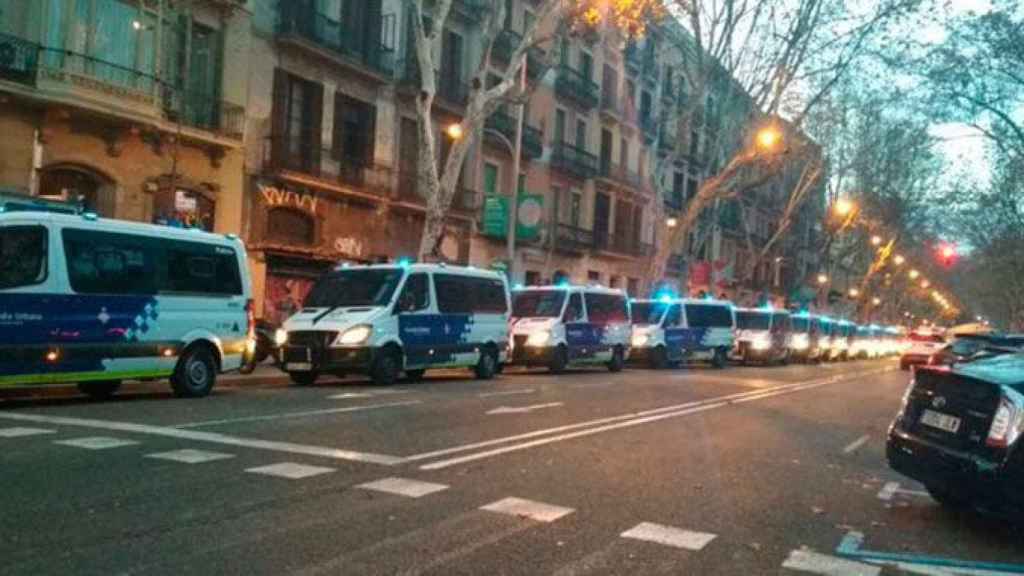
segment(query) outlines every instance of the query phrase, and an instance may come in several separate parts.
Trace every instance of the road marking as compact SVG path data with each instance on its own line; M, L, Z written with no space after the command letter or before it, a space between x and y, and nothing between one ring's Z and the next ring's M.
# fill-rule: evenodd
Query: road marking
M924 491L904 489L900 488L900 483L896 482L887 482L877 495L878 499L885 501L890 501L897 494L902 494L911 496L930 497L930 493Z
M16 438L40 435L55 434L57 430L26 427L12 427L8 428L0 428L0 438Z
M290 479L301 479L333 472L333 468L306 465L290 462L284 462L265 466L246 469L246 472Z
M503 406L490 410L486 412L487 415L510 414L514 414L529 413L538 410L562 406L563 402L553 402L551 403L539 404L527 406L515 407Z
M513 497L509 497L481 507L482 510L531 519L536 521L549 523L574 512L574 509Z
M718 376L703 374L690 373L687 378L713 383L721 383L737 385L753 388L769 388L773 386L786 384L785 381L762 379L752 379L732 378L724 376Z
M150 454L144 457L155 459L165 460L189 464L196 464L227 459L234 458L234 455L230 454L191 449L183 449L179 450Z
M759 390L739 393L621 416L581 423L543 431L537 431L514 437L499 439L478 443L470 448L464 446L407 457L405 461L412 461L504 443L533 436L542 436L559 429L564 430L591 426L603 422L615 422L573 432L539 439L440 461L420 466L421 470L435 470L516 451L604 432L692 414L741 402L787 394L893 370L890 368L858 374L848 374L835 376L820 380L782 386L775 390ZM747 396L752 400L744 400Z
M644 522L620 534L621 537L651 542L678 548L695 551L701 550L717 536L713 534L692 531L648 522Z
M843 454L850 454L857 450L867 443L870 438L870 435L863 435L857 439L852 442L843 449Z
M835 552L839 555L861 561L894 566L916 573L934 575L1006 576L1014 574L1024 574L1024 564L1009 564L956 559L915 554L906 554L870 551L861 549L864 539L864 533L850 530L844 537Z
M789 569L827 576L878 576L882 568L872 565L805 550L793 550L781 567Z
M576 389L601 388L605 388L610 387L617 383L611 381L609 382L583 383L573 384L568 387Z
M274 420L346 413L412 405L423 403L418 400L407 401L359 406L350 406L339 408L304 411L227 419L196 422L177 425L173 428L184 429L231 424Z
M55 441L55 444L70 446L92 450L101 450L139 444L139 442L122 439L106 437L85 437L83 438Z
M43 424L73 426L164 437L278 452L392 466L402 463L405 459L394 456L302 444L243 438L217 433L132 423L76 418L0 412L0 419Z
M326 398L332 400L352 399L369 398L373 397L373 395L369 393L364 393L349 392L327 396Z
M413 498L417 498L448 489L447 485L402 478L394 477L390 477L356 486L358 488L399 495Z
M531 389L522 389L501 391L495 392L483 393L479 394L479 398L484 398L501 396L505 396L525 394L530 394L535 393L535 389L529 388Z

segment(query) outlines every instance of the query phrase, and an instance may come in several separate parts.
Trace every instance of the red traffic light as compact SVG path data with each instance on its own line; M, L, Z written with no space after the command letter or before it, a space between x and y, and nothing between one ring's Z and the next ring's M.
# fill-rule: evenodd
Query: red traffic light
M951 266L955 261L957 254L955 245L947 243L939 245L938 252L939 259L944 266Z

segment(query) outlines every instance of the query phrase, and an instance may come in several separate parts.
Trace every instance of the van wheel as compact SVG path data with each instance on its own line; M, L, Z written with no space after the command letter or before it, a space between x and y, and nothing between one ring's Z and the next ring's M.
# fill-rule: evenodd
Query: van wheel
M121 381L117 380L99 381L79 382L77 385L78 390L93 400L104 400L108 399L114 395L121 385Z
M712 366L717 369L724 369L727 364L727 353L725 349L721 348L716 348L713 355L712 362Z
M559 374L564 373L568 363L568 355L567 348L563 345L558 345L554 351L549 366L549 372L553 374Z
M216 379L216 364L212 354L207 346L199 345L189 349L179 361L171 378L171 387L177 397L197 398L207 396L214 386Z
M405 370L405 379L410 382L420 382L423 378L425 374L426 370L424 369L416 369L414 370Z
M492 348L485 348L482 352L478 362L474 369L475 376L481 380L488 380L493 378L496 372L498 365L497 354Z
M390 349L385 349L376 357L371 368L370 375L374 384L380 386L386 386L394 384L398 377L401 370L399 353Z
M308 386L314 384L320 374L314 371L306 371L304 372L289 372L288 374L292 383L298 386Z
M664 346L657 346L652 352L651 361L650 363L652 368L657 370L664 369L668 366L667 352Z
M612 358L607 365L610 372L615 373L622 371L625 361L625 356L623 348L619 347L614 347Z

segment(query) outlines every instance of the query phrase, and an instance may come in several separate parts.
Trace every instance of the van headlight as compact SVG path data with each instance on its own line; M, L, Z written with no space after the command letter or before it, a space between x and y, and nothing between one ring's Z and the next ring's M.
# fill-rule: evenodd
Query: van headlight
M526 341L526 346L538 347L546 345L551 340L551 332L547 330L539 331L530 333Z
M275 331L274 336L274 341L276 346L281 347L287 343L288 339L288 332L280 328Z
M369 339L372 334L372 327L368 325L359 325L342 332L335 341L335 345L346 346L356 345L365 343Z
M791 342L791 347L795 350L807 350L809 347L809 341L808 334L801 333L793 335Z
M637 347L637 348L646 346L650 338L648 334L644 333L633 334L631 342L632 347Z
M765 336L760 336L753 339L751 345L754 350L767 350L771 348L771 341L769 337Z

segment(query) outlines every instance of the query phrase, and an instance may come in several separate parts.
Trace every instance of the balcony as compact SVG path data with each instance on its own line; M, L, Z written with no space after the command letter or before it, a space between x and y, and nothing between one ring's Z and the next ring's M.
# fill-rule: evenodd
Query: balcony
M642 60L640 52L636 44L631 42L626 46L624 57L626 70L635 76L639 73L642 67Z
M458 115L463 114L468 103L469 93L469 85L463 81L458 75L451 71L444 70L435 72L435 103ZM421 79L418 61L413 57L400 61L399 66L401 73L400 83L410 91L418 93L421 85Z
M420 208L426 208L426 198L423 192L426 186L421 186L419 176L414 172L398 172L397 193L394 198L401 202L414 205ZM475 212L479 207L477 191L468 188L459 182L451 203L449 209L464 215Z
M0 79L30 86L35 86L38 67L40 48L38 44L0 33Z
M353 196L368 199L379 199L389 195L393 185L391 168L376 165L365 159L343 157L335 150L311 147L300 142L283 137L271 137L266 140L264 150L264 170L276 173L292 172L300 178L307 177L316 179L328 184L341 186Z
M598 160L597 156L586 151L566 143L555 143L551 159L551 166L577 179L584 180L595 177L598 172Z
M658 80L658 70L657 63L653 55L645 54L643 59L642 72L642 78L645 84L652 86L656 85Z
M635 257L644 257L649 256L652 252L652 245L643 242L627 233L617 233L611 235L611 243L604 249L617 253Z
M450 10L449 17L453 17L465 23L473 24L481 22L484 16L493 8L487 0L453 0ZM436 0L427 0L423 3L427 9L433 10L436 4Z
M164 113L169 120L238 140L243 139L246 117L244 107L219 100L199 93L180 91L165 87L163 97Z
M554 233L554 248L560 252L575 253L581 253L590 250L594 245L594 233L590 230L583 229L569 224L556 223Z
M555 91L558 96L574 103L581 108L588 110L597 106L600 99L598 85L578 71L565 65L558 67L558 74L555 85Z
M486 128L497 132L504 136L510 144L515 144L517 118L503 111L499 110L488 117L485 123ZM543 152L543 143L541 131L528 125L524 120L521 147L522 157L526 160L532 160L540 157ZM504 141L497 144L503 149L508 148ZM499 140L492 135L487 136L494 140Z
M633 190L637 190L642 187L642 181L640 175L619 164L611 163L607 163L600 167L599 177L606 182L616 186L625 187Z
M600 112L605 119L611 121L618 121L623 117L624 111L622 101L613 89L602 89L600 108Z
M359 71L369 71L372 76L385 81L394 75L394 53L392 49L376 44L365 42L365 36L369 30L356 30L351 23L337 21L293 2L279 2L278 38L312 50Z
M677 144L677 137L669 131L664 131L658 144L660 152L667 154L676 150Z
M493 41L491 55L493 61L507 64L515 50L522 41L522 35L512 29L503 29ZM542 74L546 69L543 50L536 46L532 46L527 49L527 75L530 80L534 80Z

